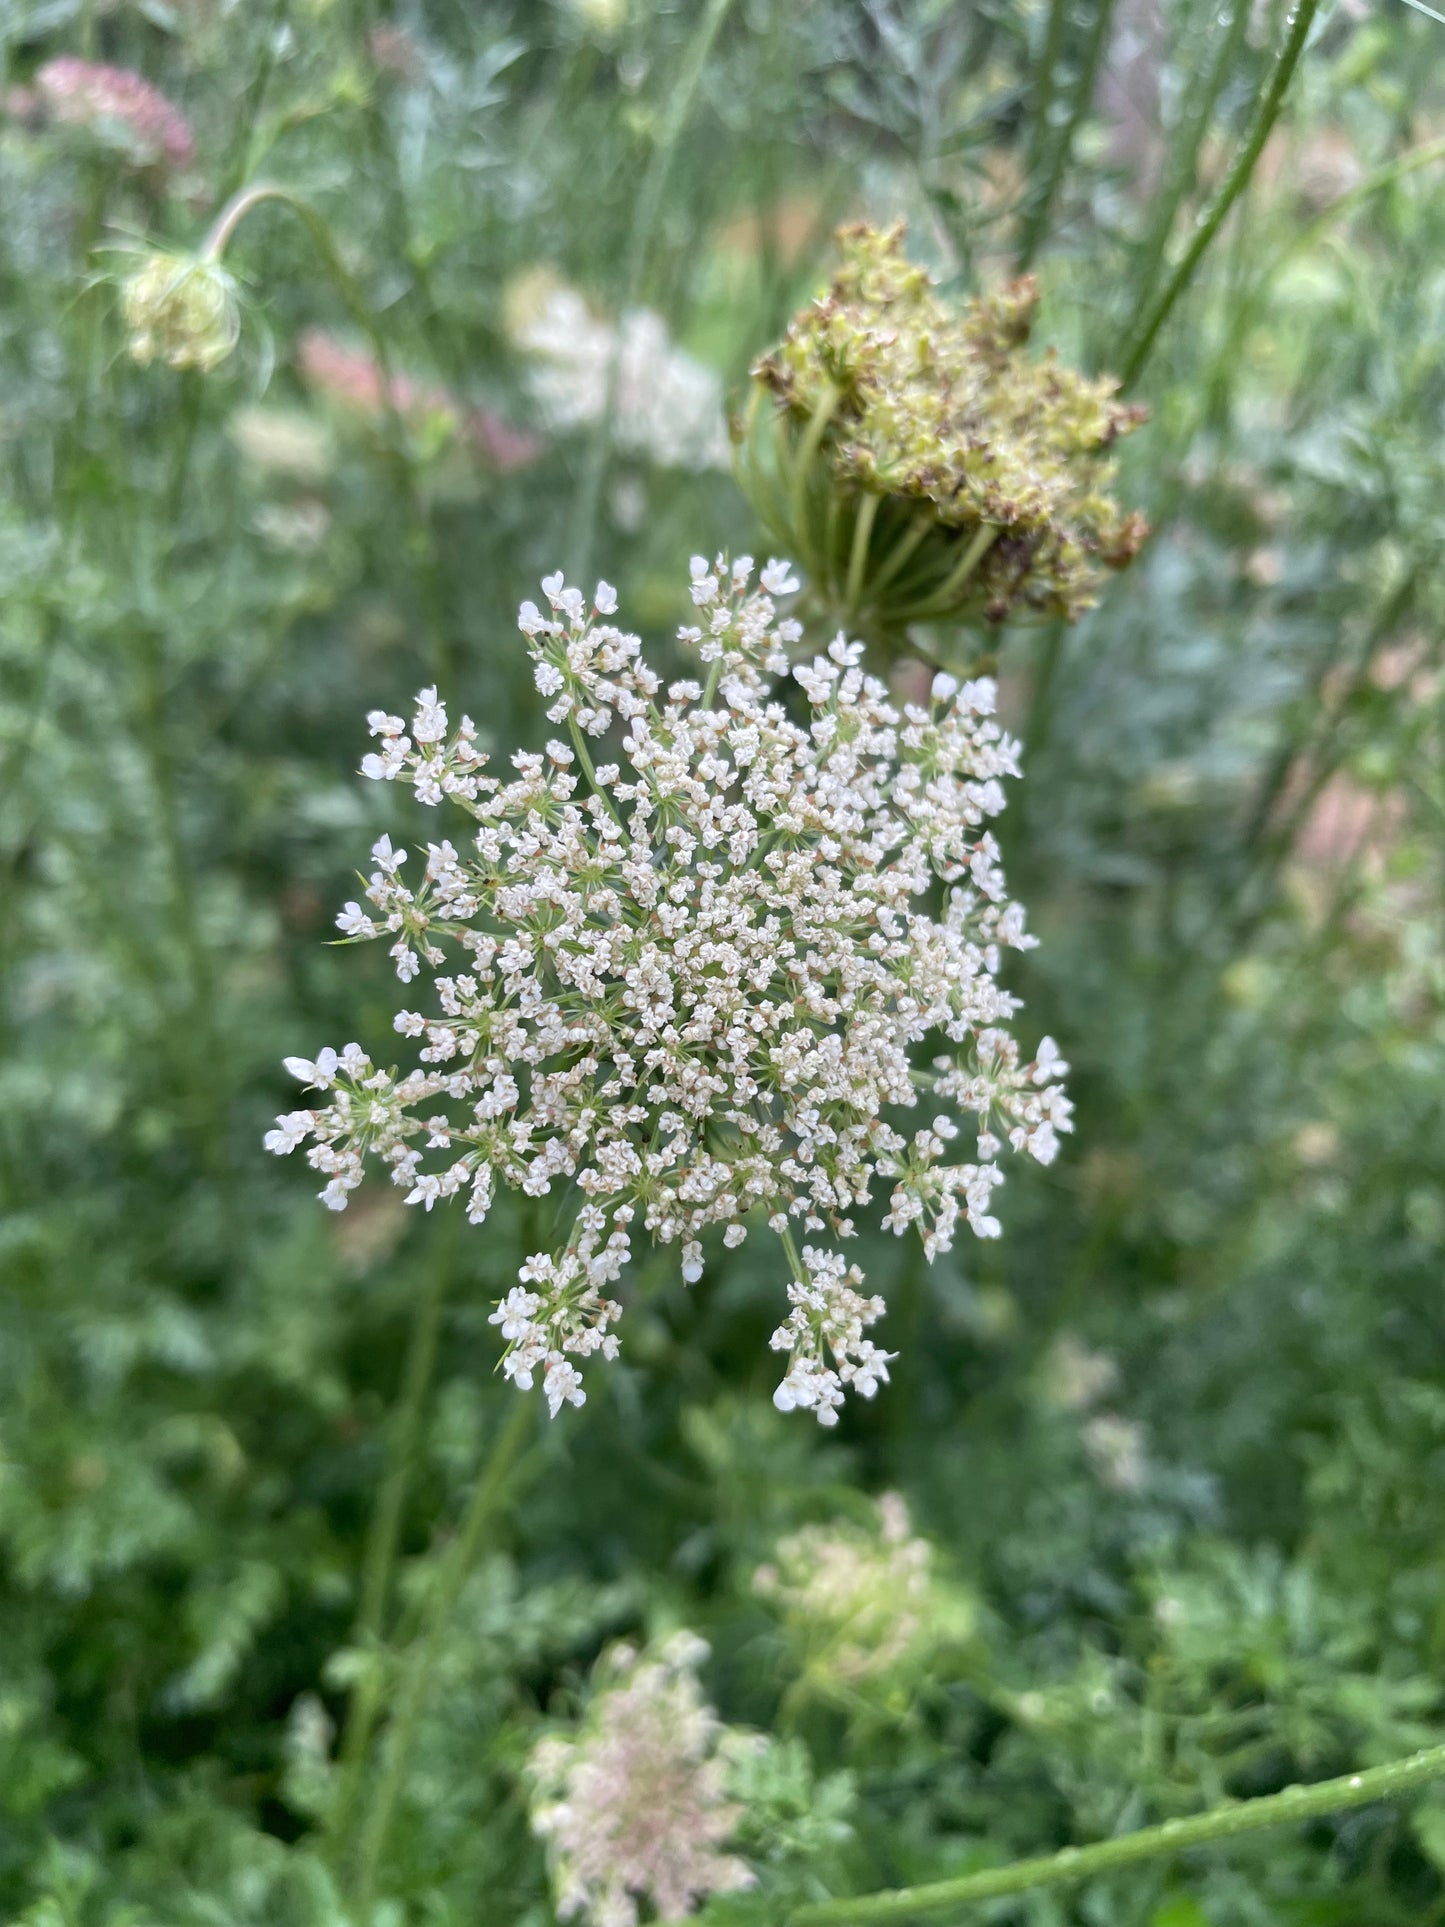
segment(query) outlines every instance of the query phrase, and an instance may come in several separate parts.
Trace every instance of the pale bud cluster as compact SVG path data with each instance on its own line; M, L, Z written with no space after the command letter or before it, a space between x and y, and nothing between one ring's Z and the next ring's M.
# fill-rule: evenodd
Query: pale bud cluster
M696 1672L709 1649L691 1634L679 1633L649 1655L618 1647L604 1664L612 1680L594 1699L573 1738L549 1737L535 1748L528 1766L534 1789L532 1827L551 1847L559 1918L582 1918L593 1927L637 1927L643 1905L650 1905L649 1919L670 1923L688 1919L709 1896L751 1886L754 1877L744 1861L723 1851L741 1812L727 1797L728 1754L747 1738L726 1728L703 1699Z
M904 1500L894 1492L878 1499L875 1519L867 1525L849 1520L805 1527L780 1541L772 1561L756 1570L755 1591L787 1619L806 1649L814 1681L850 1684L887 1675L956 1618L932 1569L932 1549L927 1539L914 1535Z
M928 1258L948 1249L961 1220L980 1237L999 1233L991 1207L1006 1146L1048 1163L1071 1119L1053 1043L1026 1062L1007 1026L1018 1005L997 979L1003 951L1028 945L1021 907L1009 902L988 820L1000 811L1018 750L993 719L994 685L939 676L929 704L897 704L842 635L777 689L802 630L773 601L797 587L784 563L770 562L752 587L752 561L693 558L690 593L698 619L679 634L707 672L665 686L635 638L612 624L617 597L604 582L590 603L557 574L519 615L548 719L567 736L513 756L511 776L491 774L469 717L454 727L436 689L423 690L411 721L374 711L365 773L458 813L467 835L428 842L419 864L382 837L365 895L337 918L348 937L384 939L404 985L431 978L429 996L394 1019L419 1060L406 1072L377 1065L355 1045L287 1066L327 1102L281 1117L267 1144L282 1153L304 1144L336 1210L376 1159L415 1206L462 1198L472 1223L485 1221L499 1180L535 1199L560 1192L576 1202L561 1250L532 1254L493 1317L507 1346L503 1369L524 1390L540 1381L552 1411L582 1402L581 1361L618 1350L616 1286L636 1232L679 1248L685 1281L702 1276L705 1235L736 1247L760 1221L780 1236L790 1269L788 1315L771 1342L788 1357L776 1403L833 1423L846 1386L871 1397L891 1357L864 1336L885 1308L829 1242L849 1240L880 1179L888 1188L887 1227L918 1232ZM931 1122L908 1135L889 1120L924 1099Z

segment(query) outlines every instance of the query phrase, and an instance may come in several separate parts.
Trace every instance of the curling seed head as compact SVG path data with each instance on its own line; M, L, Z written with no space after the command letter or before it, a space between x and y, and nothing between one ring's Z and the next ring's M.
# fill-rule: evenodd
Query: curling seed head
M915 621L1002 620L1018 612L1072 620L1093 603L1103 570L1121 568L1137 553L1147 529L1142 516L1122 509L1112 496L1112 445L1145 418L1141 407L1118 402L1113 378L1088 378L1062 365L1052 349L1040 358L1027 352L1039 298L1033 277L1024 276L955 307L942 299L927 272L907 261L901 224L884 231L860 224L840 231L843 260L828 290L794 318L782 343L756 365L752 436L743 456L744 483L772 531L805 563L824 597L847 614L865 614L874 633Z

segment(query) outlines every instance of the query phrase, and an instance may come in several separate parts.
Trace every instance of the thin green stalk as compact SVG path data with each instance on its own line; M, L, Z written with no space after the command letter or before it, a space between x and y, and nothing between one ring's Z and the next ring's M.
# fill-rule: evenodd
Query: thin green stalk
M1133 311L1137 312L1155 293L1157 280L1180 205L1196 183L1198 154L1226 79L1235 62L1250 14L1249 0L1233 0L1216 57L1204 73L1194 97L1187 104L1177 136L1171 144L1170 168L1151 213L1149 227L1140 248L1140 267L1134 284ZM1213 20L1213 3L1205 9Z
M1039 176L1048 146L1049 119L1052 107L1055 74L1062 48L1070 0L1051 0L1043 44L1034 75L1035 84L1030 109L1030 136L1026 164L1028 195L1033 198L1040 190Z
M808 1275L795 1241L790 1227L786 1226L777 1234L782 1245L791 1268L794 1282L805 1283Z
M599 784L593 762L580 727L574 715L568 718L570 736L583 773L593 793L600 798L616 823L624 827L622 817L612 796Z
M287 0L273 0L263 19L261 53L252 80L241 103L236 128L222 172L220 198L227 199L237 191L250 172L264 101L274 74L279 36L284 25Z
M1236 891L1231 922L1233 949L1239 954L1266 915L1274 897L1274 885L1308 815L1338 767L1342 753L1344 704L1328 716L1313 741L1300 745L1282 744L1257 798L1243 841L1247 867ZM1402 623L1418 589L1418 569L1410 569L1362 640L1346 670L1347 687L1355 687L1363 680L1377 652ZM1272 821L1297 769L1307 762L1309 771L1282 822ZM1314 694L1317 705L1323 676L1315 680Z
M1107 43L1114 0L1094 0L1094 17L1081 68L1075 83L1067 122L1053 146L1048 172L1038 194L1032 199L1020 246L1019 266L1021 270L1027 269L1046 235L1049 218L1061 182L1068 167L1079 128L1091 104L1104 49Z
M1438 137L1411 150L1372 172L1325 208L1316 218L1298 230L1270 262L1260 277L1260 290L1268 285L1287 259L1309 249L1339 220L1364 201L1423 167L1445 157L1445 137Z
M1066 1848L1057 1853L928 1884L857 1897L806 1904L788 1916L787 1927L853 1927L899 1921L977 1901L1054 1886L1072 1885L1114 1869L1268 1828L1326 1816L1404 1794L1445 1776L1445 1746L1438 1746L1376 1768L1308 1786L1294 1786L1274 1795L1228 1804L1187 1819L1179 1819L1082 1848Z
M187 1101L199 1097L199 1143L210 1171L223 1179L223 1189L229 1189L230 1173L220 1150L221 1117L214 1100L218 1085L213 1073L221 1053L215 1023L214 971L200 921L193 870L182 829L183 819L176 760L168 726L164 633L152 622L139 630L137 734L145 752L156 809L157 837L166 868L173 942L184 963L188 1020L182 1031ZM190 374L183 385L178 432L156 527L169 532L177 528L189 478L200 417L200 377ZM147 574L157 565L148 543L137 543L136 552Z
M622 319L638 304L649 252L675 150L683 132L711 50L731 5L731 0L709 0L691 39L639 192L624 270L617 333L610 358L604 402L585 460L573 514L571 578L579 582L589 575L614 420L620 372Z
M920 511L912 520L873 578L870 586L875 600L892 580L935 524L935 518L926 511Z
M846 607L851 612L856 612L860 600L872 528L882 499L879 495L867 493L857 510L854 526L846 584Z
M823 523L821 557L814 572L817 584L830 604L837 601L836 567L838 559L838 527L842 503L842 491L836 487L828 489Z
M381 1637L397 1554L402 1519L420 1435L423 1409L435 1364L445 1298L452 1269L451 1238L416 1304L399 1397L392 1423L391 1463L379 1493L364 1556L354 1641L361 1649L372 1649ZM369 1666L360 1675L349 1707L340 1753L340 1783L336 1803L328 1819L328 1832L343 1838L357 1797L372 1732L381 1708L383 1676L381 1667Z
M807 518L808 485L815 456L840 399L840 392L831 384L827 384L794 451L789 488L792 527L801 533Z
M1258 322L1287 262L1316 244L1331 227L1367 200L1424 167L1445 158L1445 139L1435 139L1414 149L1372 173L1322 211L1316 219L1296 231L1258 269L1252 269L1248 287L1241 292L1232 291L1223 311L1227 314L1227 331L1213 360L1213 371L1203 383L1205 398L1192 434L1204 424L1225 419L1231 376L1251 332ZM1155 540L1174 517L1187 492L1177 480L1166 492L1151 519ZM1246 249L1240 245L1240 268L1244 270Z
M744 414L741 436L734 448L733 461L734 475L742 492L754 508L768 534L776 541L783 542L787 531L787 514L779 493L781 482L775 463L765 465L761 457L757 418L769 399L759 383L753 382Z
M387 1737L384 1762L359 1836L355 1912L361 1927L370 1927L378 1880L444 1636L478 1555L484 1533L505 1502L508 1477L532 1427L534 1416L531 1400L513 1393L513 1407L485 1462L466 1513L427 1598L419 1633L403 1660L394 1718Z
M956 565L942 583L922 600L889 612L891 622L909 622L947 613L953 600L1003 531L998 525L984 523L979 526Z
M1280 111L1318 9L1319 0L1296 0L1289 33L1259 102L1253 122L1221 186L1199 218L1193 239L1143 320L1135 340L1123 359L1122 383L1128 387L1139 375L1166 321L1235 202L1249 180Z
M1064 621L1055 621L1045 633L1039 648L1038 665L1031 692L1027 726L1024 732L1024 738L1033 756L1047 738L1052 717L1057 678L1066 646L1068 626Z

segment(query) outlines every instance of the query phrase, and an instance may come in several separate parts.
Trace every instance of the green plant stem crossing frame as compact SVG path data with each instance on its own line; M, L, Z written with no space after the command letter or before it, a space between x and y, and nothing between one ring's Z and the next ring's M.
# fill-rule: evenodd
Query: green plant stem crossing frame
M1307 1786L1292 1786L1276 1794L1225 1805L1188 1819L1176 1819L1083 1848L1073 1848L929 1884L807 1904L788 1915L786 1927L860 1927L864 1924L902 1922L966 1904L1044 1887L1071 1885L1124 1866L1284 1824L1321 1817L1397 1796L1445 1776L1445 1746L1438 1746L1375 1768Z
M1296 0L1287 36L1249 128L1229 170L1213 198L1201 213L1188 247L1141 322L1139 331L1123 357L1122 385L1127 388L1134 382L1151 352L1162 327L1240 193L1248 183L1278 116L1313 24L1320 0Z

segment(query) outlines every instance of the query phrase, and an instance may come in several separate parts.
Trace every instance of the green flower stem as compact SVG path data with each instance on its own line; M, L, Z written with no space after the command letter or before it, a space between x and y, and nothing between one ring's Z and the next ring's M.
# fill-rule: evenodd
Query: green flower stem
M417 1637L402 1660L395 1715L387 1739L383 1764L364 1820L358 1844L355 1910L360 1927L369 1927L379 1877L444 1636L476 1560L486 1530L505 1503L509 1476L534 1423L532 1400L512 1392L513 1407L484 1464L467 1511L427 1597Z
M808 489L814 459L841 397L837 387L827 384L793 453L789 492L792 526L801 531L807 518Z
M1362 202L1425 166L1445 157L1445 138L1438 137L1416 147L1367 175L1352 188L1328 205L1315 219L1299 229L1270 264L1262 278L1265 283L1271 280L1286 260L1309 249L1337 222Z
M922 620L934 615L946 614L958 592L972 575L983 558L1003 531L999 525L984 523L979 526L956 565L940 586L921 601L890 611L890 619L899 622Z
M579 582L589 575L615 414L621 359L621 320L637 303L671 165L711 51L731 5L731 0L708 0L688 47L639 192L624 270L618 330L609 362L604 404L586 455L574 510L569 578Z
M1051 0L1043 43L1034 72L1034 88L1030 108L1030 133L1026 166L1029 194L1034 197L1041 193L1040 174L1047 150L1049 125L1056 71L1062 50L1070 0Z
M830 604L837 601L836 571L838 559L838 527L841 510L841 490L831 485L827 491L821 540L821 555L819 565L813 572L819 585Z
M1315 219L1293 232L1283 246L1273 253L1254 275L1250 287L1239 300L1231 320L1232 341L1238 343L1257 322L1287 263L1314 247L1340 221L1348 216L1362 203L1423 168L1445 158L1445 138L1436 138L1412 149L1395 160L1375 170L1325 208Z
M928 1884L856 1897L806 1904L788 1916L787 1927L861 1927L865 1924L896 1922L973 1902L1053 1886L1071 1885L1118 1868L1268 1828L1332 1814L1403 1794L1445 1776L1445 1746L1438 1746L1376 1768L1308 1786L1295 1786L1273 1795L1226 1805L1187 1819L1178 1819L1083 1848L1074 1848Z
M856 612L860 601L872 528L882 500L881 496L867 492L859 505L855 519L846 584L846 607L851 612Z
M919 512L912 520L871 581L870 591L875 600L913 553L935 524L933 517L926 512Z
M783 1247L785 1254L792 1269L792 1281L803 1285L807 1281L808 1275L795 1241L790 1227L785 1226L777 1235Z
M453 1223L448 1248L441 1256L416 1306L392 1430L392 1463L380 1490L365 1551L354 1640L366 1652L381 1638L400 1536L400 1527L420 1434L423 1407L435 1364L444 1304L451 1273L455 1227ZM344 1838L359 1790L372 1732L381 1709L384 1668L374 1664L363 1670L353 1691L340 1750L340 1778L336 1802L328 1819L328 1832Z
M257 207L271 202L285 207L301 221L315 245L328 274L357 328L364 334L378 370L385 432L383 440L396 487L411 516L417 545L417 580L431 641L434 672L439 685L454 681L454 666L449 645L440 576L430 522L413 465L407 453L406 431L395 400L396 386L389 347L363 292L342 258L327 221L306 199L281 185L263 182L251 185L232 197L217 217L202 246L199 258L205 263L218 264L241 222Z
M1225 178L1214 197L1201 214L1191 242L1141 323L1139 332L1123 360L1122 384L1129 387L1141 371L1166 321L1235 202L1249 180L1281 110L1289 86L1315 18L1320 0L1296 0L1289 33L1256 109L1255 118Z
M220 193L222 199L228 199L237 192L250 173L262 125L262 111L274 74L288 0L271 0L260 38L260 57L238 112L236 128L228 146L227 157L222 167Z
M1233 0L1227 26L1220 37L1215 58L1204 71L1185 105L1178 132L1171 144L1170 170L1150 214L1149 227L1140 248L1140 263L1131 310L1136 313L1153 296L1179 207L1196 182L1199 152L1227 76L1234 66L1250 15L1249 0Z
M1299 741L1287 739L1278 749L1246 826L1242 847L1248 863L1236 893L1231 923L1233 944L1241 948L1248 943L1274 900L1276 881L1312 809L1341 762L1344 750L1342 711L1336 711ZM1379 649L1400 628L1420 590L1420 570L1412 567L1403 577L1347 663L1335 660L1331 666L1344 674L1347 689L1361 686ZM1297 772L1302 780L1288 810L1281 813L1279 807ZM1323 676L1314 680L1316 707L1324 713L1318 700Z
M234 1169L225 1157L215 1068L223 1055L216 1025L215 969L202 926L194 867L186 844L179 768L170 728L165 633L159 625L147 622L138 630L138 673L137 737L144 749L156 810L157 840L166 870L172 939L184 966L187 1021L179 1030L179 1068L185 1080L187 1103L195 1105L195 1137L206 1168L218 1181L223 1210L230 1219ZM175 532L188 488L201 413L200 379L193 374L184 379L177 431L157 529ZM149 538L135 543L141 573L149 579L165 568L169 556L157 555ZM147 592L144 602L155 607L155 597Z
M615 822L621 827L626 827L615 801L609 792L599 784L593 762L582 731L574 715L569 715L568 722L570 736L583 773L593 794L600 798Z
M760 453L759 417L769 398L760 383L753 382L739 437L734 450L734 474L743 493L756 506L760 519L770 536L781 545L786 546L788 523L786 507L779 494L780 481L775 464L765 464ZM800 555L788 558L806 567L806 558Z

